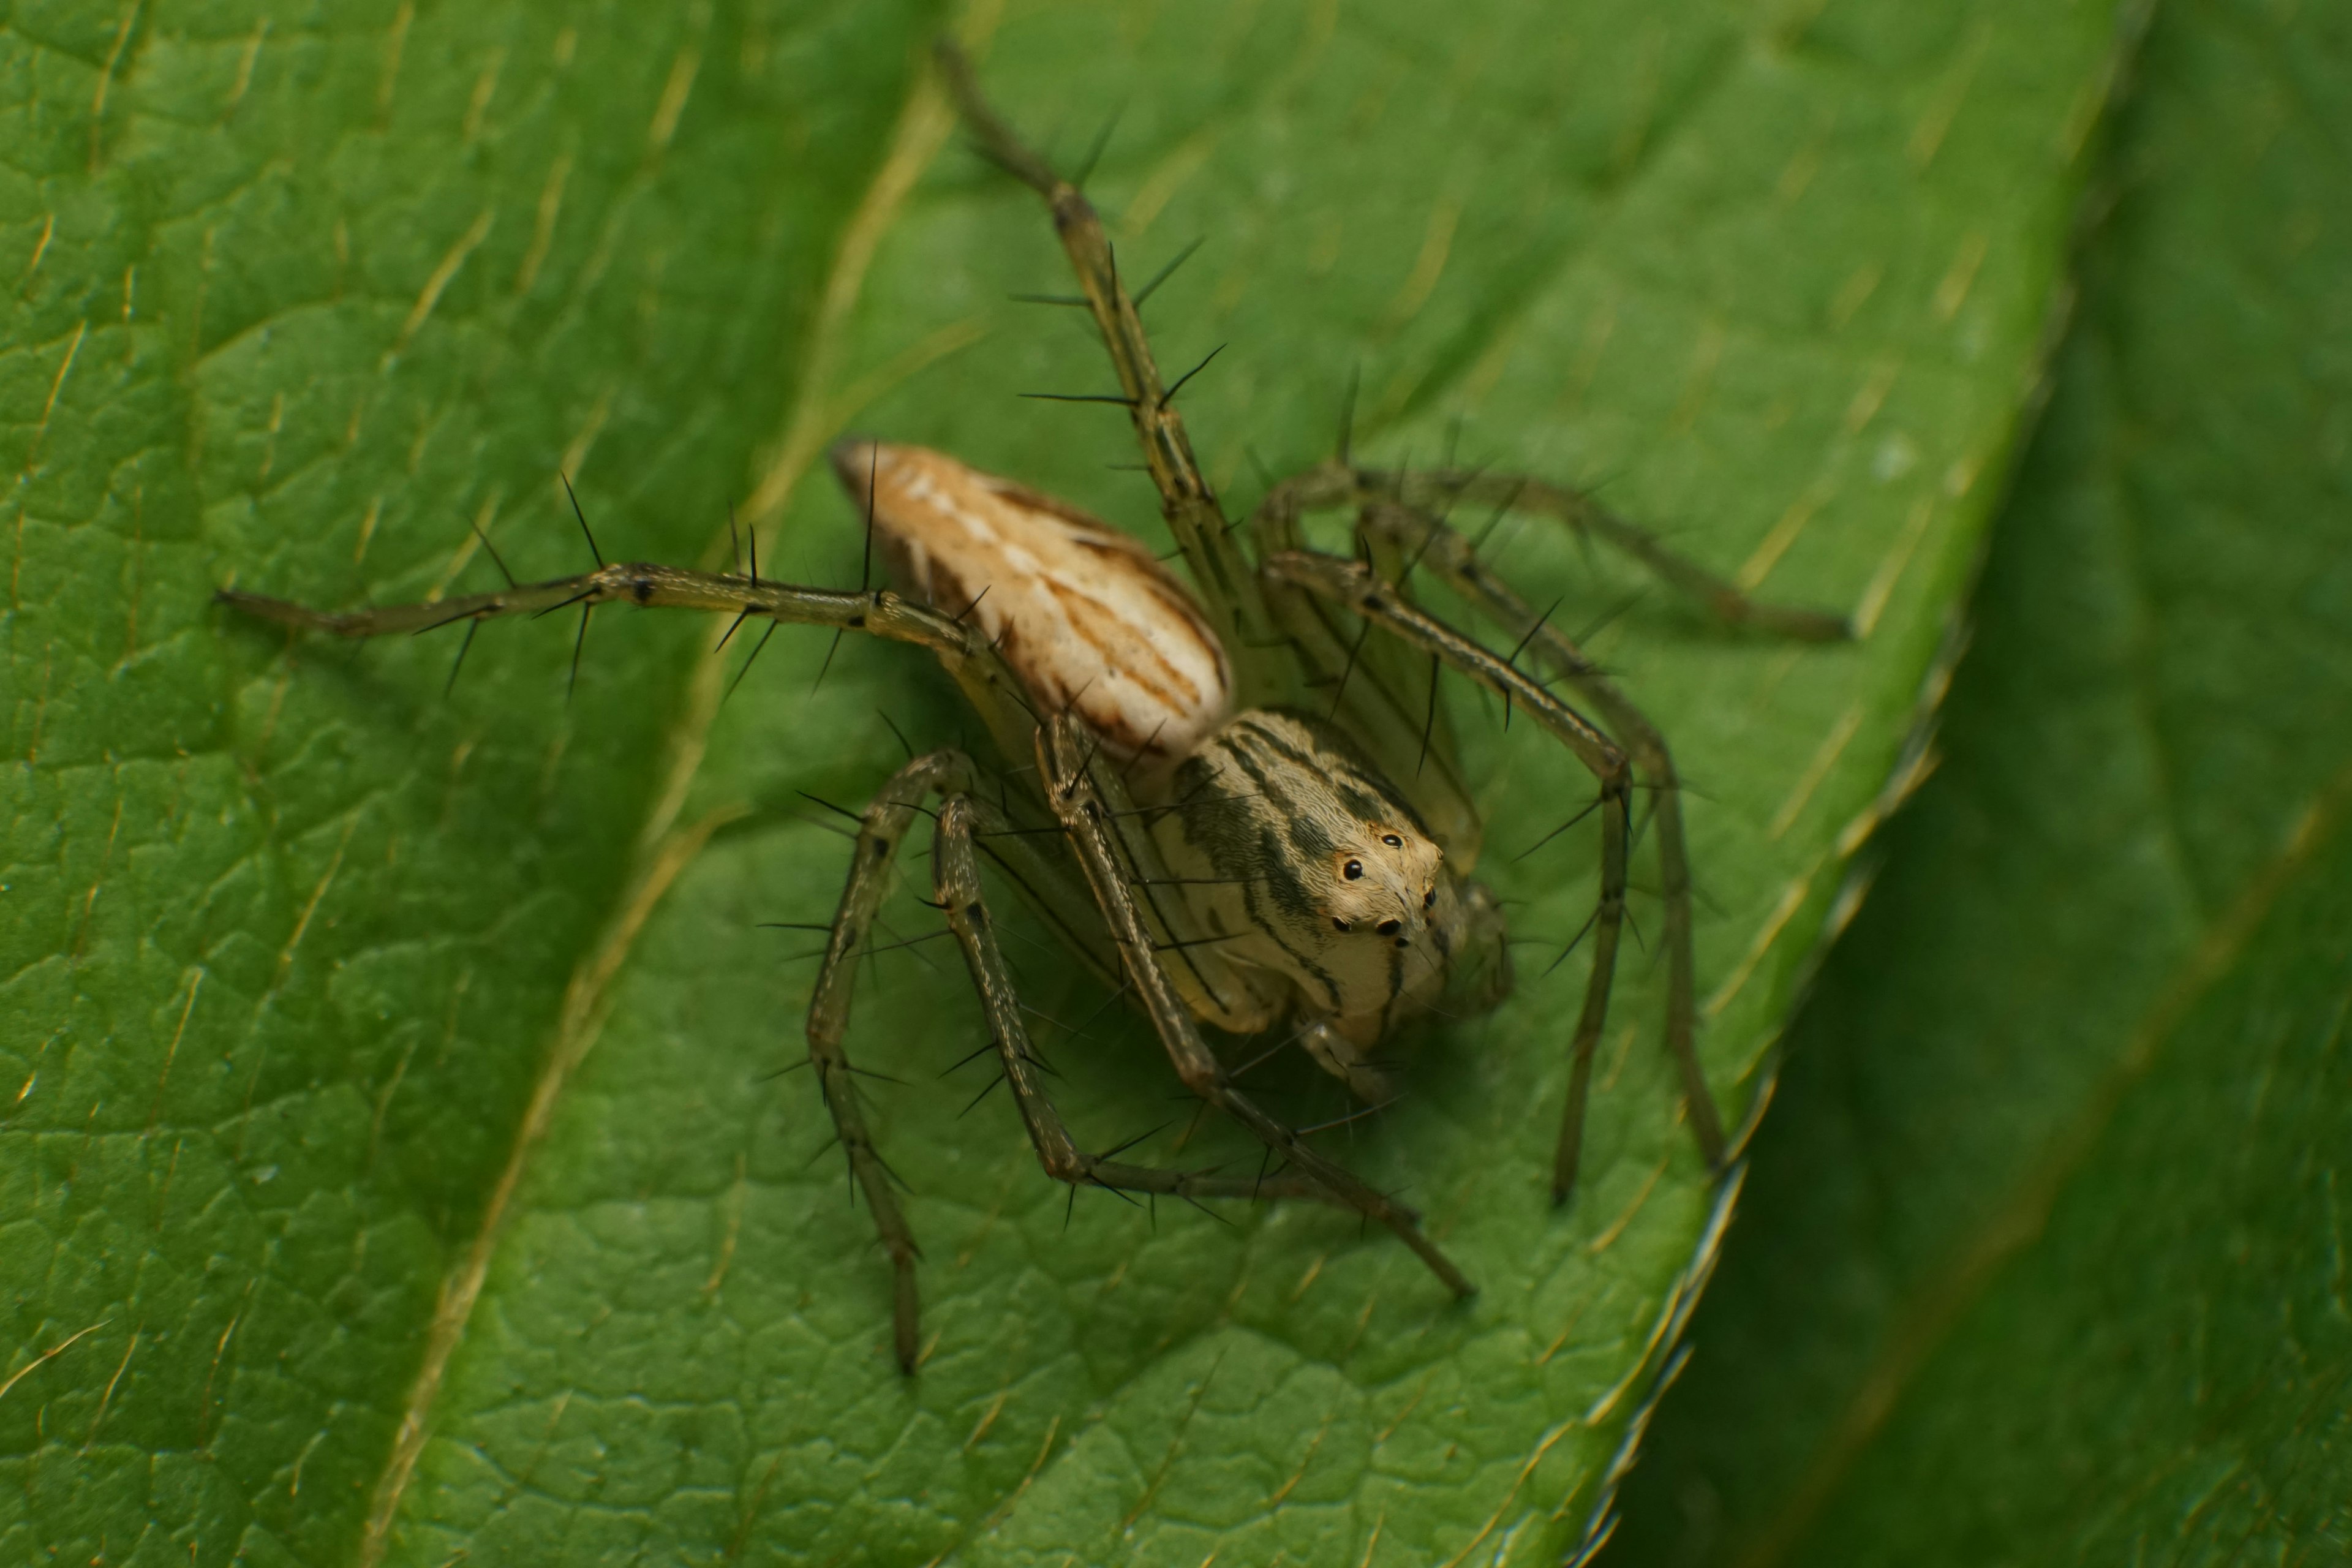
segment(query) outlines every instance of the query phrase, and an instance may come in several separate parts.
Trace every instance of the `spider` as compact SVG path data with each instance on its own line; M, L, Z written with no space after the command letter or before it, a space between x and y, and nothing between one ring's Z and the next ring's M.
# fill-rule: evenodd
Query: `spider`
M1408 473L1358 466L1347 453L1271 487L1240 538L1196 462L1171 383L1164 383L1095 208L991 109L961 52L942 44L938 61L979 152L1044 197L1108 353L1192 587L1134 538L1059 500L921 448L848 437L831 455L895 586L841 591L719 574L632 563L469 597L337 614L230 589L217 598L243 612L295 627L361 638L527 615L610 603L718 611L749 618L856 630L930 649L975 708L1008 767L989 770L953 748L912 757L866 805L806 1017L807 1057L893 1269L895 1358L908 1374L918 1363L917 1246L867 1123L845 1043L855 973L898 850L927 809L933 819L933 897L961 950L1017 1109L1043 1168L1064 1184L1180 1197L1314 1197L1386 1226L1459 1298L1475 1289L1406 1205L1370 1186L1246 1094L1202 1031L1284 1036L1375 1106L1394 1093L1372 1050L1417 1014L1491 1008L1511 987L1504 921L1494 897L1468 877L1482 826L1445 746L1432 747L1436 668L1452 668L1522 712L1570 751L1594 778L1601 856L1586 994L1566 1041L1571 1068L1552 1173L1555 1204L1574 1189L1591 1072L1623 931L1634 790L1647 789L1659 859L1668 988L1664 1037L1701 1154L1719 1167L1727 1136L1696 1054L1690 876L1675 767L1660 732L1572 641L1488 569L1446 516L1464 502L1543 517L1624 552L1727 624L1815 642L1851 635L1840 616L1756 602L1579 491L1528 478L1449 468ZM1015 884L1076 953L1142 1007L1188 1089L1263 1142L1272 1168L1254 1178L1139 1164L1081 1148L1048 1099L979 876L983 856ZM1515 641L1503 654L1421 609L1407 583L1423 571ZM1301 521L1333 509L1354 511L1353 557L1307 549ZM1423 712L1391 677L1400 655L1429 661L1432 698Z

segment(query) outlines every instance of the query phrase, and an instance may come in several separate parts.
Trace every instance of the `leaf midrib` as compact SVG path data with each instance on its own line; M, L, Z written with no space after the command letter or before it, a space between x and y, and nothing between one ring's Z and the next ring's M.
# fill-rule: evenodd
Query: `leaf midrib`
M610 992L654 909L717 830L746 812L740 805L719 805L682 828L677 824L705 757L722 692L723 649L701 650L686 679L683 706L664 743L667 760L610 920L567 983L555 1029L503 1169L460 1262L442 1281L427 1340L376 1487L357 1553L360 1568L376 1568L387 1553L403 1500L431 1433L434 1408L502 1236L504 1223L565 1087L593 1048L608 1011ZM953 124L944 93L928 69L915 72L880 160L843 230L799 359L795 384L775 453L746 507L752 532L772 538L782 512L825 438L863 402L886 389L879 382L861 383L851 400L832 398L850 319L879 245ZM723 550L729 534L716 531L704 555ZM983 33L994 25L989 15L972 24Z

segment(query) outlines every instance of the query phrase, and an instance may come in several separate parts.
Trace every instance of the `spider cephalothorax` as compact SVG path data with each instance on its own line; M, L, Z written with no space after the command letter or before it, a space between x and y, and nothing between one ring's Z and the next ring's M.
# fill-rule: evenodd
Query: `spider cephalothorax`
M936 903L961 947L1007 1084L1046 1173L1070 1184L1194 1198L1315 1197L1385 1226L1459 1295L1473 1288L1407 1206L1372 1188L1253 1100L1200 1029L1291 1039L1366 1100L1393 1092L1370 1052L1417 1013L1486 1008L1509 986L1502 919L1472 872L1481 825L1446 747L1431 743L1436 707L1404 701L1362 649L1375 634L1486 688L1570 750L1593 776L1600 868L1585 1001L1561 1038L1571 1066L1552 1186L1564 1201L1577 1172L1585 1098L1623 927L1633 786L1652 791L1667 982L1665 1036L1702 1152L1719 1162L1726 1140L1696 1056L1689 881L1676 776L1664 739L1611 680L1484 564L1445 516L1462 501L1541 516L1627 552L1727 622L1812 640L1847 635L1839 617L1755 603L1577 490L1485 471L1381 472L1339 458L1273 486L1243 531L1225 516L1197 463L1093 208L988 109L960 55L944 48L940 63L981 150L1045 197L1110 358L1192 588L1130 536L1066 503L921 447L845 440L833 456L897 586L839 591L635 563L470 597L336 615L233 591L223 601L284 624L362 637L580 605L674 606L861 631L929 648L959 682L1002 753L992 768L954 749L915 755L867 805L808 1012L808 1058L895 1270L895 1352L908 1372L918 1361L918 1249L868 1127L845 1042L855 976L898 854L929 800L937 798L931 872ZM1083 1151L1048 1098L982 886L982 859L994 862L1069 944L1146 1013L1187 1089L1265 1143L1270 1170L1255 1176L1149 1166ZM1441 583L1513 645L1507 657L1423 611L1408 585L1415 571ZM1307 549L1301 517L1329 509L1354 513L1355 556Z

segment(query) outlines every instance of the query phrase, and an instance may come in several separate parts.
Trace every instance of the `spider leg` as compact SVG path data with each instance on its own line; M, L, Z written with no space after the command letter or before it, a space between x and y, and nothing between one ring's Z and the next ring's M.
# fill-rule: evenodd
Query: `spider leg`
M1478 561L1472 542L1456 530L1413 509L1391 503L1365 508L1363 525L1393 539L1418 556L1424 566L1589 701L1629 753L1638 773L1654 790L1653 810L1658 843L1669 981L1666 1027L1668 1049L1677 1062L1695 1060L1696 980L1689 861L1676 772L1667 742L1653 722L1570 639ZM1572 1184L1580 1153L1580 1124L1564 1124L1555 1168L1555 1193L1563 1196Z
M1044 1093L1019 1004L986 910L979 879L977 837L1005 821L996 808L971 792L979 773L963 752L944 749L916 757L887 780L862 814L854 853L809 1007L806 1027L809 1058L858 1190L864 1194L894 1274L894 1353L902 1372L912 1373L919 1355L919 1295L914 1268L921 1256L868 1127L845 1043L859 959L888 888L890 868L927 797L940 797L933 851L936 894L964 954L1024 1121L1046 1172L1066 1183L1184 1197L1324 1196L1319 1187L1292 1173L1263 1184L1209 1173L1142 1167L1087 1154L1078 1149Z
M1441 516L1456 504L1528 512L1554 519L1583 537L1596 539L1633 559L1725 626L1749 628L1798 641L1822 642L1850 640L1855 633L1848 617L1825 611L1759 600L1666 544L1659 536L1611 510L1585 491L1516 474L1450 468L1409 472L1351 468L1338 462L1328 462L1284 482L1260 510L1274 516L1383 500ZM1259 539L1268 551L1298 548L1293 541L1273 542L1262 527Z
M1571 1078L1555 1170L1555 1196L1564 1202L1573 1184L1593 1055L1605 1019L1624 912L1633 765L1622 750L1587 720L1505 658L1403 602L1364 564L1327 555L1294 551L1275 554L1265 563L1267 574L1349 608L1517 704L1570 748L1600 782L1602 852L1601 897L1591 929L1594 945L1591 976L1571 1045ZM1726 1147L1722 1123L1686 1026L1691 1016L1686 969L1677 965L1673 977L1683 994L1669 1016L1684 1020L1684 1032L1669 1029L1668 1045L1679 1071L1695 1138L1710 1166L1722 1163ZM1685 942L1688 935L1687 875L1675 890Z
M1475 1291L1467 1278L1422 1230L1416 1212L1391 1199L1308 1145L1297 1131L1273 1117L1236 1089L1224 1067L1204 1042L1160 959L1154 938L1114 846L1114 818L1124 805L1124 792L1079 721L1065 713L1040 726L1039 752L1049 800L1066 827L1125 963L1128 977L1188 1089L1239 1121L1296 1172L1368 1220L1380 1222L1398 1236L1459 1297Z
M428 632L445 626L518 616L537 616L578 605L590 609L606 604L729 613L738 620L761 616L772 621L856 630L931 649L977 701L1019 706L1020 686L977 628L887 590L832 590L790 584L764 578L713 574L639 563L604 564L591 573L439 601L331 612L232 588L215 591L215 600L248 616L296 628L354 638Z
M1275 637L1259 597L1259 584L1231 533L1228 522L1194 455L1183 418L1173 404L1174 387L1163 382L1137 308L1119 275L1110 243L1095 209L1076 184L1064 178L1022 141L982 95L969 59L950 41L938 46L939 63L967 127L985 155L1044 198L1108 351L1127 407L1168 521L1216 625L1246 670L1258 662L1245 651L1267 647ZM1262 700L1262 693L1244 689L1243 705Z
M954 793L942 799L934 838L935 895L963 952L1005 1075L1042 1166L1055 1179L1069 1184L1196 1199L1210 1197L1329 1197L1321 1185L1297 1172L1259 1179L1221 1176L1212 1172L1141 1166L1087 1152L1078 1146L1043 1088L1040 1062L1032 1048L1018 996L1003 957L979 877L973 841L993 810L975 796Z
M918 1356L919 1300L914 1270L920 1254L891 1186L889 1173L873 1143L845 1044L860 949L887 892L891 862L920 804L929 794L959 795L970 785L973 770L961 752L942 751L916 757L886 782L862 814L855 851L809 1006L805 1037L819 1088L891 1264L894 1277L894 1349L901 1372L912 1374Z
M1385 774L1406 791L1452 864L1465 873L1475 866L1484 832L1473 792L1457 770L1451 739L1425 751L1420 741L1430 709L1426 673L1405 649L1386 642L1368 648L1337 606L1280 581L1262 578L1261 591L1269 615L1282 629L1306 688L1369 749ZM1305 482L1324 471L1319 469L1272 487L1250 520L1262 559L1281 552L1307 548L1299 522L1307 511L1346 503Z

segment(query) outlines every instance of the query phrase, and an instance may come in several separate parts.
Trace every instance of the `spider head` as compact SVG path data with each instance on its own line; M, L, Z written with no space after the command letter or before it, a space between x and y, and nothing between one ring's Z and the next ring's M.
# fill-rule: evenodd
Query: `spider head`
M1384 938L1404 947L1422 937L1452 891L1439 847L1416 827L1403 823L1365 821L1331 852L1325 902L1334 931Z

